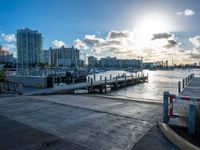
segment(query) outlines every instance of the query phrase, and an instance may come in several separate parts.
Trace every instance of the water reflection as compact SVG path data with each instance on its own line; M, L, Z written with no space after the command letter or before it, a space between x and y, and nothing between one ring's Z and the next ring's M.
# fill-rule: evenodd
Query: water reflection
M182 80L184 78L190 74L194 72L195 76L200 76L200 70L196 69L191 69L193 70L183 70L163 71L150 71L146 70L145 69L144 74L149 74L149 82L134 86L128 87L114 91L108 94L119 98L119 97L128 98L150 99L158 100L162 100L162 96L164 91L168 91L172 93L177 94L178 85L178 81ZM110 72L106 72L106 76L109 77L109 73L110 75L112 73L116 75L119 73L123 73L119 71L112 71Z

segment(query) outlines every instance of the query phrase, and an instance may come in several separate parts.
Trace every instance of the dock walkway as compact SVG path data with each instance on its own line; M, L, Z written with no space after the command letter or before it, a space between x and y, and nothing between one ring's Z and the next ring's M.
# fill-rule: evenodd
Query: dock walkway
M200 97L200 77L194 77L188 85L181 91L180 96L184 96L195 97Z
M131 85L142 83L146 82L148 80L148 76L128 76L124 78L117 78L108 80L96 81L91 80L90 82L77 83L62 85L64 86L55 87L46 89L42 89L37 91L27 93L24 95L42 95L59 94L70 93L74 93L74 91L80 89L84 89L88 90L89 94L91 91L91 93L97 90L100 92L104 91L106 94L107 88L112 88L110 89L117 88L118 88Z

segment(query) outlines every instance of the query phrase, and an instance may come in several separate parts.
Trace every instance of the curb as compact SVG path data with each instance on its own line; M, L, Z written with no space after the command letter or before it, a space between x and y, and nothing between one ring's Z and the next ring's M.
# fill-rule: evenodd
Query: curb
M159 123L158 125L162 132L167 138L170 141L182 150L200 150L200 148L199 148L196 146L192 144L177 134L166 124L164 123Z
M161 102L157 101L153 100L155 101L151 100L147 100L132 98L134 99L128 98L119 98L111 96L101 95L95 94L97 95L93 94L95 95L90 94L92 95L87 95L85 96L95 97L102 98L106 98L114 100L118 100L122 101L120 100L132 102L141 103L149 104L158 105L162 106L164 104Z

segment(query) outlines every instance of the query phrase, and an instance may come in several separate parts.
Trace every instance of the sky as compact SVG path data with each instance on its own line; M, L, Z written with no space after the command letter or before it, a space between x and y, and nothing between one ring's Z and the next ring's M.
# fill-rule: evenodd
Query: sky
M199 62L200 54L200 0L33 0L0 0L0 44L3 45L4 49L11 51L16 57L16 38L15 36L17 29L29 28L33 30L37 30L43 35L43 48L46 49L50 47L59 47L63 45L70 48L73 45L81 51L81 53L87 53L87 55L93 55L99 58L108 56L113 57L117 57L123 59L132 59L140 57L143 57L145 61L173 60L177 63L190 63Z

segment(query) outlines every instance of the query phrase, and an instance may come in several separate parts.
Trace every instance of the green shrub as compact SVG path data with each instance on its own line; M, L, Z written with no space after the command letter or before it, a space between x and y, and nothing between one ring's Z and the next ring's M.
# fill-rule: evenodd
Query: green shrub
M42 87L42 85L38 83L36 83L35 86L37 89L41 89Z

